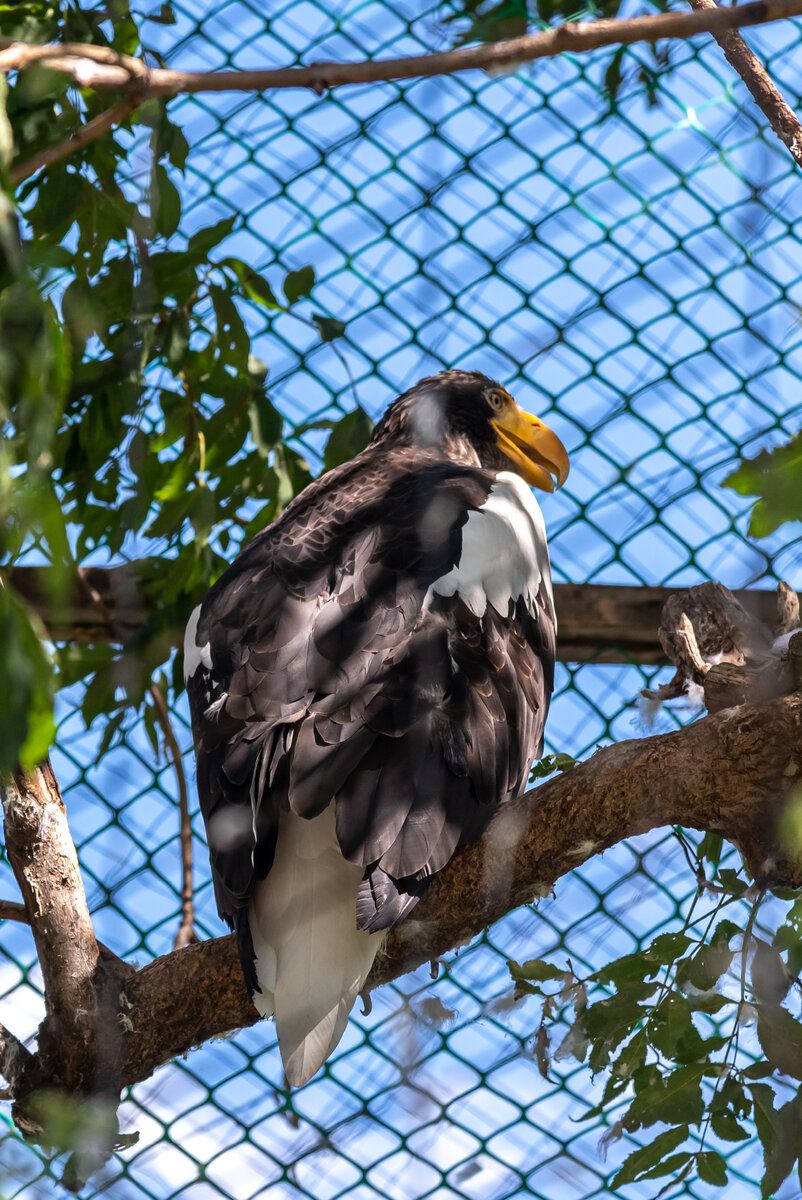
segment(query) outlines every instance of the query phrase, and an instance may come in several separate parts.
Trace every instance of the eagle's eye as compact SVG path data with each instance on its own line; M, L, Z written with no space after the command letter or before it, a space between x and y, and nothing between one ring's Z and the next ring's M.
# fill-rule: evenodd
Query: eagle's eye
M489 405L494 411L499 412L508 404L510 398L508 394L501 388L494 387L486 389L483 394L485 399Z

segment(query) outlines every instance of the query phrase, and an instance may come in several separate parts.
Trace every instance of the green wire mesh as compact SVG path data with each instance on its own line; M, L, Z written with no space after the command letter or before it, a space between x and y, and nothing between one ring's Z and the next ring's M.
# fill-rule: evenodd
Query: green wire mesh
M736 459L795 433L802 418L800 189L794 166L709 38L670 47L670 68L650 81L654 60L646 46L628 51L617 99L604 91L611 50L541 62L501 78L476 72L451 78L341 89L321 98L304 91L178 98L171 107L193 147L183 182L183 234L236 212L243 222L225 246L279 284L286 270L312 263L317 271L314 307L347 322L345 338L326 345L298 315L246 311L254 347L269 366L272 398L292 423L307 425L362 404L374 417L405 385L447 365L478 367L510 387L523 406L546 417L572 452L568 487L544 502L557 581L682 585L716 578L731 586L802 581L799 531L787 528L757 543L745 538L748 504L719 485ZM194 1052L131 1090L121 1109L122 1128L139 1130L141 1139L80 1194L156 1200L337 1200L497 1200L516 1196L568 1200L614 1195L606 1181L635 1142L627 1136L601 1147L607 1120L580 1121L602 1089L570 1055L558 1053L545 1080L538 1069L530 1002L514 1004L506 960L548 955L588 971L678 925L696 888L678 841L666 831L622 845L559 883L555 895L514 913L449 960L434 987L424 969L376 992L371 1013L358 1013L323 1074L296 1094L286 1095L270 1022ZM65 793L98 936L117 953L140 964L170 949L178 921L180 885L175 776L169 760L156 758L142 724L130 722L120 745L96 761L100 730L83 731L75 692L64 696L55 765ZM448 45L447 9L419 0L305 0L288 4L176 3L177 25L153 30L153 42L177 68L214 69L420 53ZM578 755L644 731L634 698L656 675L651 668L589 664L560 666L546 748ZM40 974L26 927L6 922L0 934L0 1015L18 1035L32 1038L42 1011ZM10 1131L1 1144L0 1196L36 1199L57 1195L57 1169ZM793 108L799 106L800 25L787 22L748 33ZM724 1147L734 1172L727 1197L757 1197L761 1150L750 1143ZM219 935L200 824L193 796L199 934ZM191 778L190 735L182 699L172 715ZM311 430L299 440L311 463L319 463L320 436ZM677 1185L668 1195L709 1196L709 1186ZM5 859L0 866L2 896L17 894ZM693 715L682 711L657 717L658 730ZM624 1188L625 1199L653 1195L647 1184Z

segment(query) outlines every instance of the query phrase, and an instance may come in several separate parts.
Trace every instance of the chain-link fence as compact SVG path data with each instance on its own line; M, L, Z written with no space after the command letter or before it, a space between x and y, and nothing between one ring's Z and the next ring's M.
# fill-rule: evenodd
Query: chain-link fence
M786 529L756 544L745 537L746 502L719 485L736 458L792 433L800 423L802 258L799 175L714 44L708 38L671 46L670 65L659 68L647 46L627 51L618 96L609 96L611 50L542 62L501 78L477 72L452 78L344 88L324 97L301 91L177 99L172 105L192 147L184 182L185 232L236 212L244 221L225 246L270 277L312 262L318 274L314 300L348 325L344 339L326 344L294 313L247 313L256 348L270 368L271 396L290 421L309 423L360 404L375 416L400 389L442 366L475 367L507 384L524 407L545 417L572 452L572 474L564 491L543 500L557 581L683 585L716 578L731 586L802 581L800 541ZM605 1181L633 1144L627 1136L600 1150L603 1120L580 1121L601 1092L584 1067L559 1053L544 1079L533 1050L534 1002L514 1003L506 960L548 955L587 971L675 926L696 887L680 845L666 832L619 846L559 883L555 895L511 915L449 961L435 987L424 969L376 992L371 1013L357 1014L324 1072L300 1092L286 1094L271 1022L195 1051L134 1088L122 1107L122 1127L139 1129L140 1140L81 1194L133 1198L375 1200L487 1200L520 1195L562 1200L613 1194ZM63 704L55 766L63 786L99 939L139 964L170 949L178 920L180 883L175 776L169 759L157 760L143 725L130 725L120 746L96 759L100 733L83 731L73 695ZM417 53L447 45L455 31L426 0L310 0L254 5L238 2L174 4L178 24L157 33L171 65L199 69ZM634 699L653 671L590 663L559 667L547 747L579 756L640 731ZM14 1032L32 1037L42 1011L40 974L27 928L6 921L0 944L0 1009ZM799 106L800 27L785 21L748 34L792 105ZM10 1133L3 1142L2 1196L50 1197L58 1189L48 1163ZM193 799L199 933L219 935L197 806ZM736 1173L727 1195L755 1198L761 1151L751 1143L726 1147ZM184 749L191 742L182 700L172 716ZM320 448L312 431L300 442L313 463ZM13 878L3 863L1 895L14 896ZM659 1185L626 1188L626 1197L651 1196ZM667 1194L708 1195L698 1183Z

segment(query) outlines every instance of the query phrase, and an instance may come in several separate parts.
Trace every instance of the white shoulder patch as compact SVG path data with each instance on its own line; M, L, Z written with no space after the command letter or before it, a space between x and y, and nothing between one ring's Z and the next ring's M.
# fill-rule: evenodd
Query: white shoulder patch
M502 616L507 616L510 602L522 597L532 610L540 585L544 583L550 599L552 594L550 567L545 527L541 510L532 492L520 476L512 472L500 472L482 508L470 514L462 532L462 549L459 562L446 574L431 585L424 606L428 606L432 593L447 597L458 594L469 609L480 617L484 616L488 603Z
M184 678L185 682L192 677L201 664L207 669L211 669L212 665L210 647L208 643L201 647L197 645L196 637L201 608L200 603L193 611L187 624L184 641Z

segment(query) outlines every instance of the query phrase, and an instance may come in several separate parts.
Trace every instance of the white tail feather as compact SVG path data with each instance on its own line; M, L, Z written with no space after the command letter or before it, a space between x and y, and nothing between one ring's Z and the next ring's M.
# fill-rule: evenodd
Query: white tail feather
M363 870L343 858L336 836L333 803L323 813L309 821L289 812L281 814L275 860L268 877L257 885L250 902L249 919L261 992L254 995L254 1003L264 1017L274 1012L281 1055L289 1083L297 1088L313 1076L336 1047L345 1029L350 1012L385 936L356 930L356 897Z

